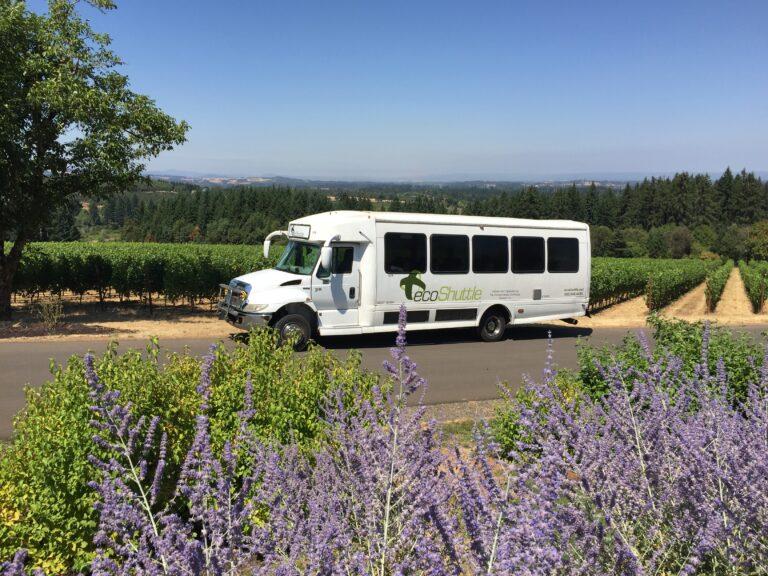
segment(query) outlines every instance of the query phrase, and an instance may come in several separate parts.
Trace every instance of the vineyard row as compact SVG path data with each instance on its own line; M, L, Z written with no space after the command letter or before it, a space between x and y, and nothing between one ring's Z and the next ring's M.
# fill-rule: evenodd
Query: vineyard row
M669 304L706 280L712 279L712 289L713 309L723 290L716 286L725 270L730 270L727 263L723 265L719 260L715 261L641 258L633 259L611 258L594 258L592 267L591 294L591 309L599 309L635 297L644 296L649 310L658 310Z
M109 291L125 298L132 296L151 299L152 294L162 294L170 301L184 300L192 302L215 297L219 284L245 272L266 267L269 263L263 256L261 246L127 243L110 243L92 244L76 243L35 243L26 249L15 279L15 290L26 295L34 295L43 292L60 293L67 290L79 296L87 292L97 292L101 301Z
M753 308L753 312L758 313L763 309L768 295L768 262L762 261L751 261L748 263L740 260L739 268L745 287L746 292Z
M29 296L45 292L58 293L68 291L77 295L94 292L102 299L111 291L124 298L134 296L149 298L154 294L161 294L171 301L183 300L193 302L215 297L219 284L241 274L271 265L272 261L264 258L260 246L126 243L38 243L30 245L25 252L15 281L16 291ZM662 308L706 280L708 305L711 311L719 300L733 264L702 260L594 258L592 262L591 307L597 309L631 298L644 295L649 308L655 310ZM761 307L768 291L768 263L741 263L740 267L750 298L758 311Z

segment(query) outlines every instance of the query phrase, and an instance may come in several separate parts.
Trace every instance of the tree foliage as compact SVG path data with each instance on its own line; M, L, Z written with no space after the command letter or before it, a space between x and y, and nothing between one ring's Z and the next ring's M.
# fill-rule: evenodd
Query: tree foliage
M768 220L764 220L754 224L750 229L748 238L747 239L747 244L750 255L753 259L768 261Z
M24 1L0 0L0 109L0 317L10 316L10 292L14 274L26 242L38 237L59 209L78 195L105 197L128 188L142 177L145 160L184 142L187 126L162 112L150 98L132 91L127 77L118 71L122 61L110 48L109 36L97 33L77 12L75 0L49 0L47 13L41 14L29 10ZM111 10L116 6L109 0L90 0L89 4L101 10ZM13 240L13 248L6 253L2 243Z

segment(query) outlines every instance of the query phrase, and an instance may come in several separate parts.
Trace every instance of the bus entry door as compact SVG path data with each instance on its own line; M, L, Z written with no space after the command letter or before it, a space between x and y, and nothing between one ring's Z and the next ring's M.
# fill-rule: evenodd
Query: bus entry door
M361 249L359 244L334 244L332 250L331 271L325 271L321 265L312 280L312 299L318 311L319 326L324 327L349 326L358 324L358 311L360 292L360 275L359 266Z

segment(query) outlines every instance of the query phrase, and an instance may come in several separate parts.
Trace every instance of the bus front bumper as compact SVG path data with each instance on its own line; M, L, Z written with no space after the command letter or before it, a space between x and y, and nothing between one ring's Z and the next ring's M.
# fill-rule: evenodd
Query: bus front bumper
M254 327L263 327L268 326L272 317L272 314L251 313L229 307L225 304L218 305L219 313L218 318L224 320L233 326L244 330L248 330Z

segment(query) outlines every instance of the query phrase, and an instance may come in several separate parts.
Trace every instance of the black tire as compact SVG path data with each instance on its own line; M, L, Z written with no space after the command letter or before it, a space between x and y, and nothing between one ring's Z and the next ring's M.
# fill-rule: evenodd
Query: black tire
M293 343L293 349L297 351L302 351L306 348L310 340L312 331L310 322L304 315L295 313L290 313L281 317L275 322L274 327L278 334L279 342L282 344L294 338Z
M477 329L480 339L486 342L496 342L501 341L504 337L508 321L506 316L503 311L496 309L491 309L484 314Z

